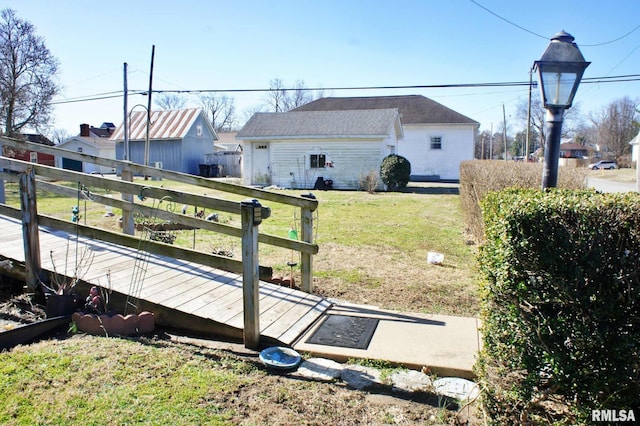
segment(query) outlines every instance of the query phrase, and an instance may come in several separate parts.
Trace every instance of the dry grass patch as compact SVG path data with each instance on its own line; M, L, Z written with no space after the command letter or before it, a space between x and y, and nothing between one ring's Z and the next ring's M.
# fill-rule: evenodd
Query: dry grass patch
M451 256L445 256L444 265L434 265L426 263L426 258L419 258L397 250L389 249L381 251L377 247L354 248L331 243L324 243L320 253L314 258L315 280L314 285L316 291L326 297L336 298L354 303L375 305L383 308L428 313L439 313L457 315L476 315L478 311L478 301L475 287L469 284L474 280L475 272L469 269L464 260Z
M588 170L588 176L600 179L604 179L611 180L619 182L636 182L636 172L635 168L622 168L624 169L606 170Z

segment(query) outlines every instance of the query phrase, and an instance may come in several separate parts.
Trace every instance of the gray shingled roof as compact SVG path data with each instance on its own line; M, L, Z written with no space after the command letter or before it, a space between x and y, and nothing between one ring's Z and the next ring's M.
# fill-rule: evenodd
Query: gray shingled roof
M402 124L470 124L479 125L479 123L447 107L421 95L405 95L400 96L356 97L329 97L316 100L295 109L292 111L324 111L380 109L397 108L401 115Z
M237 134L237 139L279 137L277 138L290 137L357 137L386 136L393 128L399 114L397 109L378 109L374 110L322 111L292 111L281 113L255 113L242 129Z

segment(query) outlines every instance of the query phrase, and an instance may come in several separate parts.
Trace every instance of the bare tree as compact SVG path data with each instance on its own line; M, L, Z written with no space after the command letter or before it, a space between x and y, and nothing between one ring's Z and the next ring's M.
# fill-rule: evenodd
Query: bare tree
M258 113L267 112L264 105L259 105L248 109L244 111L244 118L245 124L254 114Z
M602 151L622 164L628 163L628 159L631 149L629 142L638 132L638 113L637 109L639 102L628 97L624 97L613 101L602 109L599 113L592 114L590 118L597 130L598 142Z
M0 123L4 128L4 133L9 136L18 136L24 127L30 127L41 132L47 128L52 111L51 104L52 98L59 93L60 88L54 80L58 71L58 61L45 46L44 39L35 34L35 28L32 24L17 17L13 9L5 9L0 12Z
M286 111L285 107L287 94L287 91L282 80L277 78L270 81L270 89L267 93L267 97L266 102L268 110L278 112L282 112Z
M209 118L214 128L217 132L224 131L231 131L234 127L236 123L236 111L234 101L234 99L225 95L221 96L211 95L204 95L200 97L200 102L205 112Z
M50 140L56 144L56 145L69 139L71 136L66 129L58 128L52 130L51 136Z
M539 144L544 150L546 137L545 119L546 111L543 106L538 92L532 92L530 116L531 129L530 140L530 148ZM572 107L565 111L562 131L563 135L571 135L575 133L577 129L581 128L583 124L583 120L581 116L579 104L575 103ZM522 99L516 106L516 117L521 120L526 129L527 118L529 108L528 99ZM539 138L534 141L533 137Z
M182 109L186 104L187 100L183 97L176 94L163 94L155 98L154 102L156 106L160 108L165 110L169 110Z
M289 111L301 106L314 100L314 97L311 91L305 88L305 84L303 80L297 80L294 85L292 89L288 90L284 99L285 110Z
M304 80L296 80L295 84L291 87L287 88L282 80L277 78L270 81L270 89L267 93L266 104L268 110L278 112L286 112L301 106L323 96L325 90L319 90L314 94L311 90L306 88Z
M489 147L491 136L489 130L483 130L477 135L474 150L474 159L490 159L490 145Z

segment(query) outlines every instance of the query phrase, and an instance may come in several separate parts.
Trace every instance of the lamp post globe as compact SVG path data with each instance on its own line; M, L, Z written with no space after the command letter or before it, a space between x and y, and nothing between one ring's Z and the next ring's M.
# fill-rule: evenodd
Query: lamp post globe
M540 59L534 62L534 68L536 68L543 106L547 111L545 122L547 129L545 141L542 188L557 187L558 165L563 118L565 109L570 108L585 70L590 63L586 62L574 40L574 37L562 30L553 36L549 45Z

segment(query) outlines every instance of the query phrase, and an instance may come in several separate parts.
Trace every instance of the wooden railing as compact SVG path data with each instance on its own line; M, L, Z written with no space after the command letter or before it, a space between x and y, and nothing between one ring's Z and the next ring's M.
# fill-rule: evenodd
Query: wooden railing
M191 261L216 268L243 274L245 301L245 344L250 347L256 346L259 337L258 312L258 280L271 278L271 268L259 267L258 242L300 252L301 258L301 290L312 292L312 256L318 252L318 246L313 243L313 212L319 206L316 199L282 194L127 162L98 157L58 148L0 137L0 153L2 145L15 149L39 152L116 169L121 174L121 180L56 168L0 156L0 214L23 220L23 229L29 228L29 235L25 234L25 255L35 256L33 240L38 224L91 238L135 248L140 247L140 239L134 236L133 212L137 212L195 228L208 230L242 239L242 261L152 241L145 242L145 249L153 253ZM86 187L93 187L120 193L122 200L91 193L91 199L96 202L120 209L123 214L123 234L117 233L40 214L34 215L36 211L35 185L44 190L71 197L78 195L76 190L53 182L75 182ZM270 208L262 205L266 201L293 206L300 209L301 241L258 232L260 223L270 216ZM136 196L140 198L169 199L173 202L240 215L242 220L241 228L153 208L135 202ZM247 196L248 200L237 202L132 182L134 174L205 187L232 194ZM22 207L18 210L5 204L4 181L21 182ZM28 285L36 285L38 271L27 269ZM37 264L30 269L39 268L39 258Z

